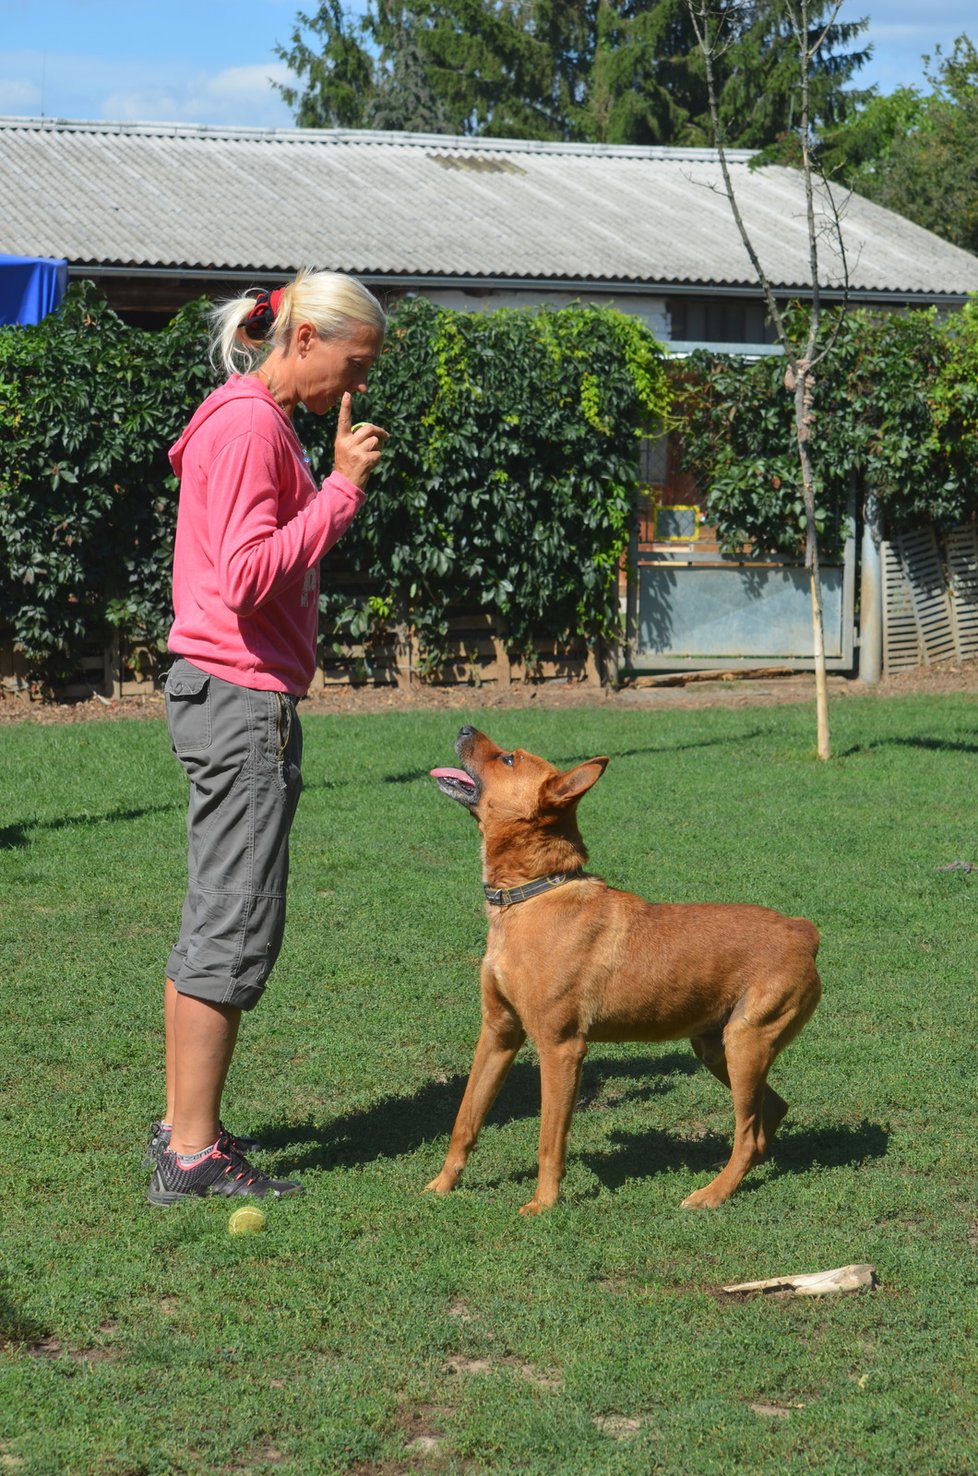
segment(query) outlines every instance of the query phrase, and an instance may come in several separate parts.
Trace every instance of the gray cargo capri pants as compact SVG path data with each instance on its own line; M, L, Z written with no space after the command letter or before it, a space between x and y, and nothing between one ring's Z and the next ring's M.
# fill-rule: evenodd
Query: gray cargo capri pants
M188 813L188 885L179 938L168 960L167 975L180 993L249 1011L258 1002L279 952L284 932L290 830L301 789L302 736L294 696L246 688L208 674L179 657L167 675L165 701L172 746L191 783Z

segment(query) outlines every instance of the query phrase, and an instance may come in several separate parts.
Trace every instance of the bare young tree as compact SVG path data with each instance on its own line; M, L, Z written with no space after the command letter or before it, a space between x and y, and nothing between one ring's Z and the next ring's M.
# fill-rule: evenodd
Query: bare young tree
M849 283L839 209L815 157L809 90L813 64L841 8L842 0L835 0L813 31L810 0L769 0L781 9L797 43L799 110L798 138L800 166L804 182L811 282L811 295L804 333L797 337L791 332L743 218L728 167L719 113L714 61L726 44L727 27L738 12L748 9L725 0L685 0L704 61L712 130L725 190L735 223L765 297L767 309L787 362L785 385L794 395L794 423L802 486L806 541L805 563L810 579L816 688L817 746L819 759L829 759L830 749L823 614L816 519L816 498L812 440L812 414L818 367L832 350L835 334L819 346L822 315L821 250L830 249L836 259L836 275L842 286L844 308ZM821 17L826 6L819 4L816 13Z

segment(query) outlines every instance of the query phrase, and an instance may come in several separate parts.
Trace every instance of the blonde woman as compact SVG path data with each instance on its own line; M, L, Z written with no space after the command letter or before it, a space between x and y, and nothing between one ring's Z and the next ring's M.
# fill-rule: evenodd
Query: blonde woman
M151 1127L146 1163L153 1166L148 1201L162 1207L199 1194L279 1196L301 1192L301 1183L272 1179L250 1163L245 1154L259 1145L230 1135L221 1124L221 1098L242 1015L259 1001L283 939L289 834L301 787L301 732L295 707L315 672L320 560L342 535L361 506L370 474L379 461L387 433L376 425L351 426L351 395L363 391L383 345L386 318L377 300L354 278L306 270L279 291L245 296L216 307L212 315L212 357L230 376L199 407L169 456L180 486L173 574L174 619L167 642L175 659L166 681L165 698L172 748L189 776L188 885L180 932L167 964L164 1000L167 1113ZM291 419L299 404L318 415L339 404L333 471L318 487Z

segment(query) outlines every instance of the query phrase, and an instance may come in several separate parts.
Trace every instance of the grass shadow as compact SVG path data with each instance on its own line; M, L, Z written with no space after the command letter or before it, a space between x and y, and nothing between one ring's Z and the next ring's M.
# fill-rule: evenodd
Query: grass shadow
M892 747L917 749L927 752L943 752L974 755L978 753L978 743L923 735L911 737L886 737L863 743L855 743L839 750L837 756L842 759Z
M25 1314L11 1294L11 1287L6 1276L0 1272L0 1348L12 1348L37 1343L47 1336L47 1331L34 1319Z
M621 1188L627 1181L647 1177L656 1172L675 1170L715 1175L729 1158L732 1141L733 1117L731 1113L731 1136L713 1132L691 1139L653 1129L639 1133L611 1135L618 1146L607 1152L580 1154L579 1158L609 1190ZM771 1169L768 1178L808 1172L815 1167L843 1167L886 1156L890 1135L882 1125L865 1121L861 1124L792 1131L785 1126L776 1139L767 1161ZM742 1187L753 1187L749 1178Z
M808 1171L815 1167L833 1168L857 1165L866 1161L884 1158L888 1152L890 1132L880 1124L864 1119L861 1123L791 1130L788 1119L776 1138L770 1156L774 1176Z
M458 1074L444 1080L428 1082L411 1095L387 1096L366 1109L340 1116L325 1126L310 1123L259 1127L258 1134L268 1150L290 1149L280 1168L299 1174L310 1169L357 1168L374 1161L405 1156L440 1138L446 1143L468 1078ZM611 1149L573 1154L608 1190L618 1190L628 1182L671 1170L713 1176L730 1156L731 1135L711 1131L693 1138L652 1126L639 1132L611 1132ZM672 1052L664 1056L585 1061L576 1112L613 1111L622 1104L651 1101L674 1089L676 1077L692 1075L703 1069L692 1055ZM784 1127L771 1150L768 1177L807 1173L815 1167L841 1167L886 1157L890 1134L880 1124L864 1121L859 1124L795 1130ZM498 1125L540 1117L539 1071L536 1062L515 1062L486 1122ZM533 1178L536 1167L528 1165L520 1177Z
M447 1140L464 1092L467 1076L459 1074L444 1080L429 1082L409 1096L386 1096L369 1108L340 1116L326 1126L309 1123L260 1125L255 1132L265 1147L272 1152L288 1147L287 1164L289 1172L336 1167L356 1167L383 1158L394 1159L414 1152L423 1145L440 1138ZM693 1056L671 1053L665 1056L586 1061L583 1072L577 1110L589 1110L612 1084L623 1083L612 1091L614 1103L648 1100L672 1089L668 1077L696 1072L701 1069ZM539 1070L535 1062L515 1062L486 1121L498 1125L540 1116Z
M113 810L99 815L86 814L59 817L55 819L22 821L0 828L0 850L21 848L29 844L32 833L53 832L138 820L148 816L166 814L185 807L182 803L175 803Z

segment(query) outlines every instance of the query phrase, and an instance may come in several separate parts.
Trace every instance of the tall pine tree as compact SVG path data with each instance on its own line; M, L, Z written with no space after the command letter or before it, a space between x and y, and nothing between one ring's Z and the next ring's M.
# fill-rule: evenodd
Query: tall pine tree
M338 0L324 0L313 14L299 13L288 45L275 48L298 80L279 88L301 126L345 126L555 140L635 144L704 145L711 139L703 65L683 0L372 0L362 18L343 14ZM773 146L798 123L793 43L781 0L716 0L727 41L715 67L727 144L752 147ZM848 87L868 52L850 49L867 22L830 25L811 80L811 120L820 128L840 125L866 95ZM812 4L812 29L821 28L831 5Z

